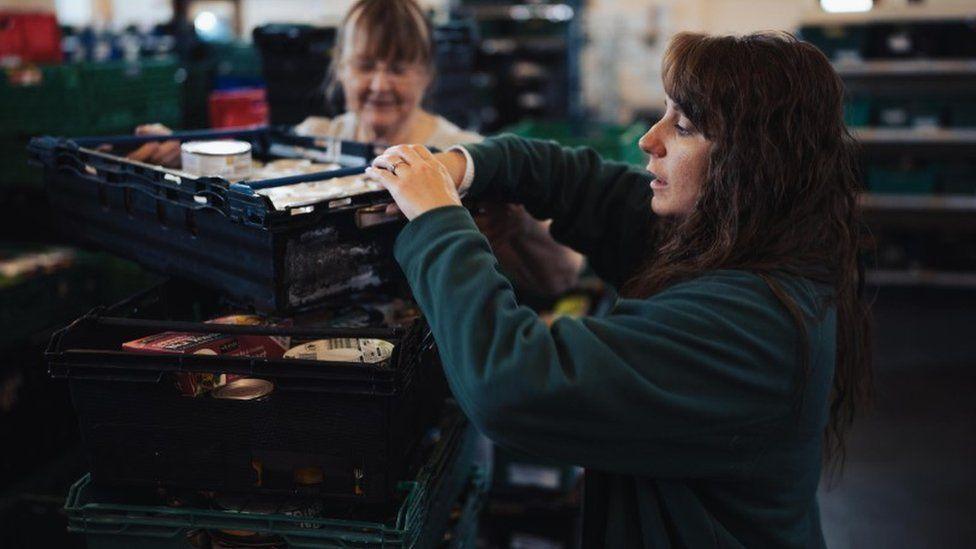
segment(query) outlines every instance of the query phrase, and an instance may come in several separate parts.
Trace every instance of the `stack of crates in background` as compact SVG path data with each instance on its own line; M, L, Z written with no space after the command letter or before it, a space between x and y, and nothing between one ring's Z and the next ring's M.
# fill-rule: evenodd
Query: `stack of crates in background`
M38 135L77 134L109 134L130 133L136 125L152 121L178 127L182 120L182 86L186 76L178 61L171 59L41 66L29 65L0 72L0 102L17 108L5 108L0 116L0 184L16 186L38 185L40 181L36 170L28 170L25 149L30 137Z
M475 62L479 40L477 27L473 20L455 20L434 29L435 67L435 78L431 89L425 98L430 110L446 118L463 129L480 130L481 122L480 118L483 105L479 104L477 91L473 88Z
M79 69L73 66L29 66L0 70L0 103L7 106L0 111L0 186L5 188L41 185L38 172L28 167L25 148L30 136L39 134L70 132L73 128L82 132L88 121L85 116L84 106L79 99L84 89Z
M800 36L818 47L831 60L846 86L845 120L861 142L864 173L867 186L871 193L920 196L939 195L976 195L976 163L972 155L976 122L976 30L969 21L948 19L937 21L882 21L858 24L807 25L799 29Z
M577 0L505 1L461 0L454 4L453 16L474 19L480 36L474 70L475 76L471 81L481 110L479 118L484 131L492 132L526 119L557 120L577 120L582 118L582 105L580 95L580 57L583 41L580 12L584 3Z
M150 60L134 62L85 63L78 67L82 84L82 95L75 99L88 109L86 116L89 124L85 133L90 135L131 133L136 126L149 122L155 122L178 128L182 120L182 88L187 73L176 59Z
M267 86L271 123L296 125L309 116L333 116L341 112L338 98L328 97L327 85L328 73L336 37L336 29L332 27L318 27L307 25L270 24L256 27L253 32L253 38L262 58L263 76Z

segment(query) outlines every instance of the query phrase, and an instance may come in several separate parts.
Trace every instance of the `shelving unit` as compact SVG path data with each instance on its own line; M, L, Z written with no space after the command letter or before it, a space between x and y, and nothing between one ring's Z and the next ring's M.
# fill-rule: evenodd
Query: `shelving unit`
M896 195L873 194L869 193L860 196L860 206L867 211L916 211L937 213L956 212L971 214L976 214L976 196L955 196L951 195L933 196Z
M976 128L854 128L854 136L863 144L887 144L891 143L912 144L966 145L976 145Z
M584 4L579 0L549 1L527 0L508 0L490 3L479 0L451 0L452 17L472 19L477 23L481 39L472 81L482 104L483 131L490 133L524 120L579 120L583 117L580 93L580 52L583 41L581 19Z
M921 6L894 6L890 7L880 6L867 12L847 13L827 13L817 9L804 18L803 25L842 25L859 24L882 21L887 22L909 22L936 21L948 19L963 19L973 17L976 12L971 2L964 0L959 0L953 3L926 4Z
M928 270L895 270L879 269L877 270L869 270L866 274L866 280L868 284L880 286L928 286L946 288L962 288L971 289L976 288L976 272L943 272Z
M838 61L834 64L836 72L843 78L863 76L895 76L916 77L920 75L929 75L976 76L976 60L928 60L907 59L899 60Z
M845 114L860 149L862 167L868 190L858 201L875 243L877 268L869 272L867 282L881 286L923 286L976 289L976 255L970 242L976 241L976 52L970 45L975 36L969 23L976 11L970 2L938 6L882 7L863 14L821 14L805 19L800 33L830 56L838 75L843 79L848 96Z

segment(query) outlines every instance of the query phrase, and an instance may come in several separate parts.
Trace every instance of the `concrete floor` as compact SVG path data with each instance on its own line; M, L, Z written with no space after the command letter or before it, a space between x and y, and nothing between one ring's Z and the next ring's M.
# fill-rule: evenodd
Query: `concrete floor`
M825 536L829 548L976 548L976 291L885 289L879 293L874 312L876 323L876 401L874 412L857 423L849 439L848 460L843 478L831 490L821 489L820 499Z

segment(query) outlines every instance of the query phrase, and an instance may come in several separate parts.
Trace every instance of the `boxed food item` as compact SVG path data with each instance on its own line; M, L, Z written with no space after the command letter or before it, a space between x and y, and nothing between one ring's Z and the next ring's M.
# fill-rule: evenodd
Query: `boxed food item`
M169 331L148 336L123 343L122 348L127 351L147 353L170 354L191 354L277 358L281 358L290 346L290 337L243 334L195 333ZM258 380L245 381L243 376L221 373L199 372L182 372L176 374L176 387L183 396L197 397L214 390L214 396L219 397L223 393L216 391L221 388L229 394L234 393L230 398L240 398L229 385L236 383L254 383ZM214 324L249 325L262 325L267 323L261 317L254 315L231 315L213 319L207 322ZM251 386L245 394L261 396L270 392L270 388L261 386L260 391Z
M244 335L213 333L187 333L170 331L143 337L123 344L123 350L137 352L186 354L200 354L278 358L282 357L289 347L289 338L259 335ZM232 315L211 320L207 323L220 324L249 325L260 325L264 323L260 317L249 315Z

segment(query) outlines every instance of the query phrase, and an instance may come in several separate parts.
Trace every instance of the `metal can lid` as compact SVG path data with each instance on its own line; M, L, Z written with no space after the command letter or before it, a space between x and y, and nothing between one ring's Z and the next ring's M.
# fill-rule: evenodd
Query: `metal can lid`
M307 486L322 484L324 480L324 474L321 468L312 466L293 469L293 475L295 483Z
M274 385L269 381L261 379L251 378L241 378L229 382L213 390L212 395L215 398L237 400L252 400L265 396L273 391Z
M216 140L212 141L192 141L181 144L181 150L186 153L208 156L216 156L239 155L251 152L251 145L249 142L233 140Z

